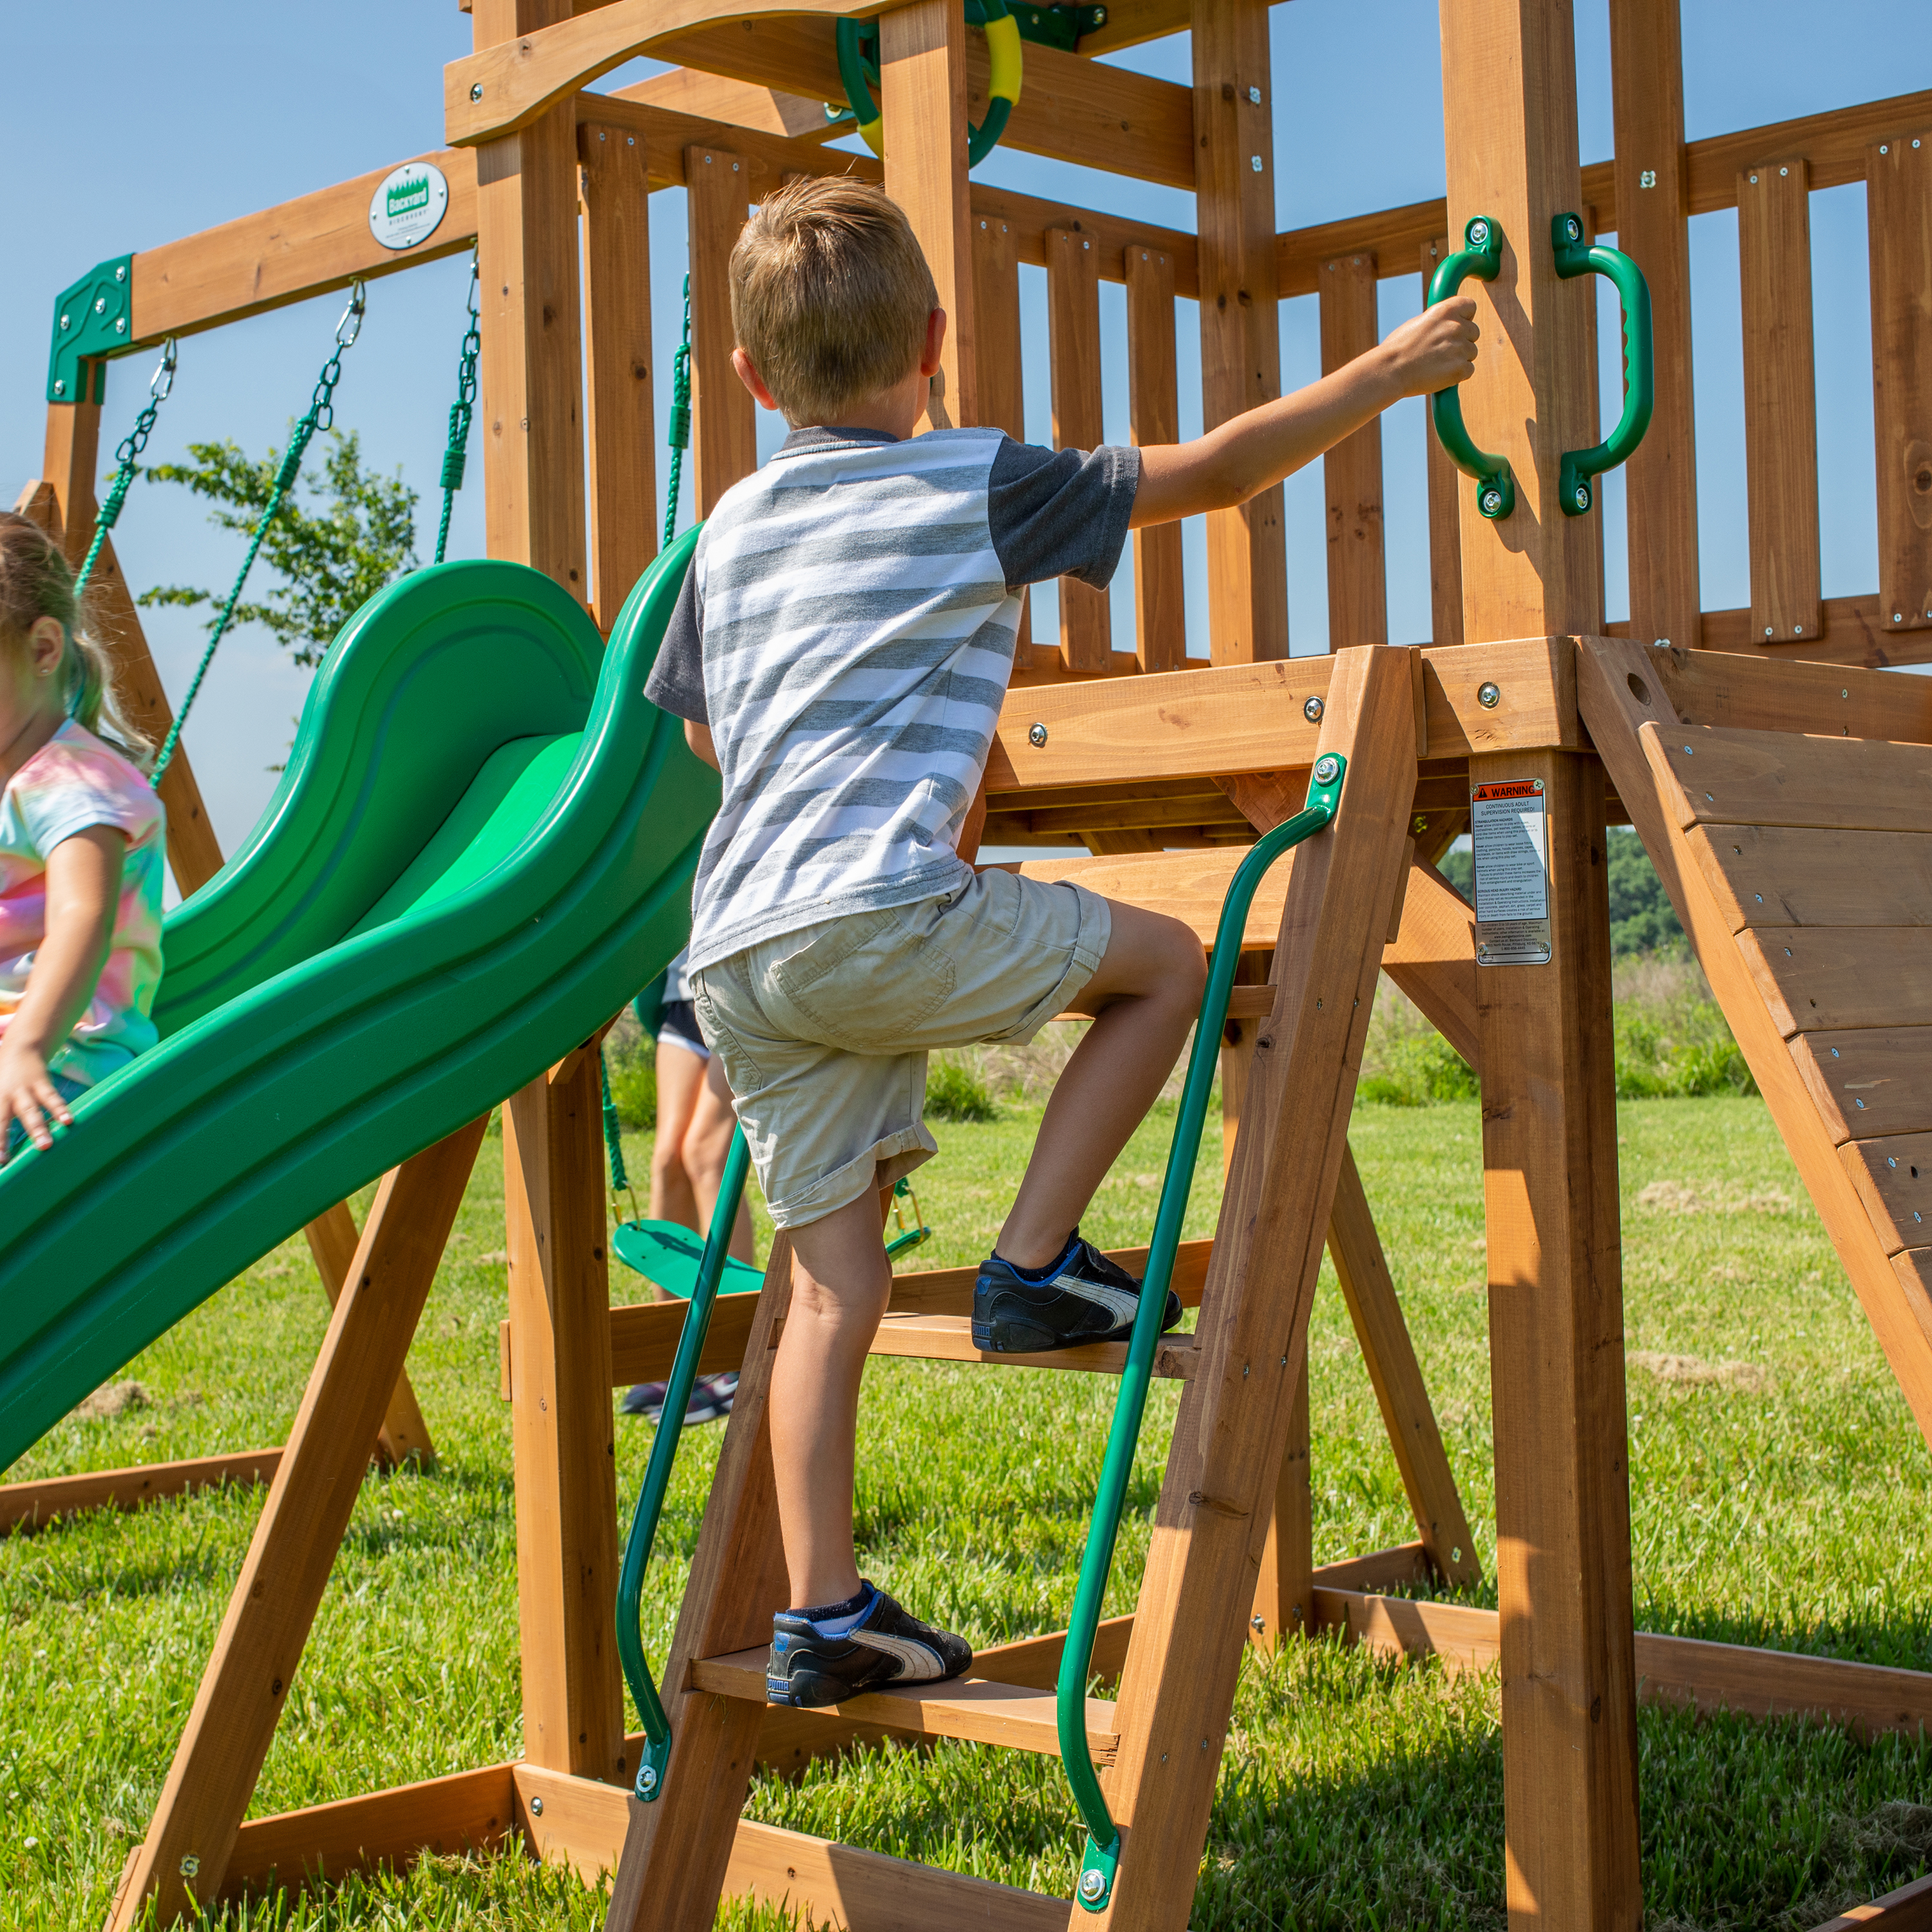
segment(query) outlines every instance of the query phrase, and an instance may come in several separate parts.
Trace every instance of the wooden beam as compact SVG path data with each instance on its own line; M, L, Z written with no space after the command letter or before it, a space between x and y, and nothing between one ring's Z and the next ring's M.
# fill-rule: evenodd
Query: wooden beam
M1136 447L1172 443L1180 440L1175 328L1175 274L1173 256L1156 244L1130 244L1125 249L1130 439ZM1133 532L1137 658L1142 672L1162 672L1185 668L1186 648L1183 547L1180 524L1172 522Z
M1439 647L1460 646L1466 640L1463 629L1460 495L1456 471L1441 445L1425 410L1422 425L1426 452L1432 644ZM1425 300L1434 269L1448 251L1448 238L1438 236L1421 245L1421 277Z
M1191 35L1197 166L1197 226L1204 428L1209 430L1280 394L1271 84L1267 0L1194 0ZM1237 507L1208 515L1208 598L1212 659L1216 665L1287 658L1289 653L1282 489L1277 484Z
M880 16L880 110L885 123L885 184L887 193L904 212L933 276L938 304L949 318L940 371L931 384L925 419L932 429L979 424L967 143L966 33L963 13L946 0L916 0Z
M730 314L728 272L730 255L748 214L751 185L742 158L734 152L706 146L688 148L685 153L691 310L691 371L694 430L695 517L707 518L726 489L757 469L756 405L731 367L736 338Z
M1323 459L1325 491L1329 644L1331 652L1354 645L1388 642L1384 564L1381 418L1378 416L1327 452ZM1322 368L1326 376L1375 347L1378 340L1376 263L1373 254L1360 252L1332 259L1323 265L1318 296Z
M338 1303L163 1790L110 1923L115 1932L142 1922L148 1908L164 1925L193 1910L193 1896L218 1893L357 1496L371 1442L402 1366L487 1124L479 1119L386 1177L361 1238L352 1276L355 1288Z
M70 1516L102 1508L134 1510L151 1502L213 1488L263 1483L272 1480L284 1451L277 1447L234 1454L78 1474L0 1486L0 1534L28 1533Z
M826 117L824 100L687 67L679 67L614 92L615 98L785 138L820 145L850 130ZM594 111L594 96L580 111Z
M1901 133L1907 137L1932 128L1932 89L1888 98L1700 140L1689 145L1688 212L1696 215L1739 205L1739 176L1762 158L1805 157L1814 190L1847 184L1864 178L1869 145ZM1599 218L1606 227L1610 224L1600 202Z
M1772 641L1816 638L1820 627L1819 490L1807 163L1796 158L1750 166L1738 177L1738 237L1743 318L1744 390L1753 634Z
M1480 1050L1477 1022L1476 961L1472 931L1473 909L1434 866L1418 860L1409 872L1397 937L1384 950L1382 968L1472 1067L1479 1066Z
M1679 0L1621 0L1610 9L1615 154L1617 245L1642 268L1650 292L1654 349L1655 405L1649 429L1627 466L1630 621L1636 636L1690 646L1698 641L1700 606L1690 331L1688 163L1684 137L1683 69ZM1598 224L1609 226L1610 214L1600 206Z
M1868 219L1871 292L1880 585L1879 619L1888 634L1932 625L1932 142L1894 138L1869 146L1867 153Z
M586 386L589 524L595 574L590 608L607 638L631 590L656 554L658 520L655 464L656 441L649 290L650 272L646 158L632 131L585 122L577 128L584 207L582 283L588 374Z
M1767 640L1754 629L1749 608L1702 612L1696 647L1706 651L1752 655L1786 664L1834 664L1872 668L1912 664L1932 660L1932 637L1889 623L1889 610L1881 610L1880 598L1876 593L1859 597L1826 598L1821 602L1819 634L1816 638ZM1604 634L1622 638L1631 634L1627 622L1609 625Z
M1053 425L1055 448L1091 451L1103 441L1097 261L1093 238L1072 230L1055 229L1046 233L1047 268ZM1075 673L1106 672L1111 658L1111 601L1107 592L1064 577L1058 580L1060 652L1065 669Z

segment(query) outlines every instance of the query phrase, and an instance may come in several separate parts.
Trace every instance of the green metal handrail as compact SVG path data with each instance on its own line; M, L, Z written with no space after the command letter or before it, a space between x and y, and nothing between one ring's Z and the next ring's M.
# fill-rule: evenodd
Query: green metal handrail
M1316 760L1305 809L1259 839L1238 868L1223 903L1124 1372L1121 1378L1058 1679L1058 1728L1061 1756L1072 1792L1089 1832L1076 1895L1090 1912L1103 1910L1112 1891L1120 1841L1094 1768L1088 1741L1085 1702L1092 1654L1143 1414L1248 912L1262 879L1282 854L1329 825L1335 817L1346 766L1345 758L1330 753Z
M640 1802L652 1802L662 1789L671 1743L670 1729L644 1654L640 1618L642 1587L710 1322L750 1164L744 1129L735 1128L689 1305L685 1318L644 1482L628 1537L617 1594L617 1640L621 1665L646 1734L634 1790Z
M1654 382L1652 309L1646 281L1634 260L1616 249L1585 243L1582 222L1571 212L1552 218L1552 232L1556 274L1565 280L1595 272L1612 281L1618 292L1622 310L1625 393L1622 416L1609 436L1590 448L1563 452L1559 474L1558 504L1565 517L1585 515L1593 506L1594 492L1588 478L1624 464L1635 451L1648 428L1654 408Z
M1454 464L1478 483L1478 507L1482 517L1496 522L1508 518L1515 506L1514 476L1507 458L1482 451L1472 442L1463 421L1459 386L1453 385L1431 396L1431 416L1436 436ZM1464 249L1450 254L1438 265L1430 280L1427 301L1430 307L1453 296L1470 274L1484 282L1493 281L1499 272L1504 238L1499 226L1492 218L1478 216L1466 223Z

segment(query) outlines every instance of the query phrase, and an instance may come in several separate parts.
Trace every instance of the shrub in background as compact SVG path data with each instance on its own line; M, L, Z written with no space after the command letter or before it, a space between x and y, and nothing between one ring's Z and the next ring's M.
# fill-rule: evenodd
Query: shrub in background
M656 1124L657 1095L655 1041L647 1040L633 1014L627 1010L606 1036L604 1052L612 1100L622 1127L638 1131L653 1130Z
M947 1060L938 1062L929 1068L923 1112L927 1115L946 1121L981 1123L993 1121L998 1112L992 1094L970 1069L957 1061Z

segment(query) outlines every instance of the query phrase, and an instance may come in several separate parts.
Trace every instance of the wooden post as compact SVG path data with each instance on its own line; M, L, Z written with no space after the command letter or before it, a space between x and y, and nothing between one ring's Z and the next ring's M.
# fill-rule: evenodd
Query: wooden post
M1381 420L1378 417L1328 451L1324 458L1330 650L1388 641L1384 538ZM1372 254L1358 254L1324 262L1318 277L1321 356L1324 376L1374 347L1378 341L1376 261Z
M1888 634L1932 624L1932 142L1897 136L1868 148L1866 157L1876 452L1880 596L1878 623Z
M927 419L932 428L974 425L981 421L976 386L970 197L967 170L968 118L964 18L952 0L916 0L880 16L880 110L883 118L886 190L905 213L932 271L939 302L949 319L940 374L932 384Z
M1166 250L1130 241L1124 249L1130 434L1136 446L1172 443L1179 440L1174 262ZM1172 523L1141 530L1133 533L1137 655L1143 673L1179 670L1186 668L1186 629L1182 534L1180 524Z
M587 358L589 519L594 566L592 610L607 638L628 593L656 553L658 524L655 466L656 436L652 369L647 172L645 154L634 130L586 124L578 129L584 207L582 270Z
M1276 398L1281 390L1268 0L1194 0L1191 13L1204 425L1210 430L1240 412ZM1276 485L1239 507L1208 516L1208 596L1213 660L1216 664L1288 656L1282 489Z
M1017 240L1009 219L974 217L973 228L974 308L976 344L975 370L980 425L1000 428L1016 441L1024 441L1023 350L1018 286ZM1016 643L1016 674L1031 668L1030 593L1023 592Z
M515 1094L503 1110L518 1586L526 1759L549 1769L617 1781L625 1772L621 1681L611 1612L618 1575L606 1210L601 1160L598 1066L595 1054L578 1054Z
M1750 635L1754 645L1818 638L1820 629L1820 560L1810 248L1808 224L1809 166L1802 157L1749 166L1737 176L1751 593Z
M1097 256L1093 236L1069 229L1052 229L1045 236L1048 281L1052 406L1055 447L1091 449L1102 440ZM1063 577L1058 585L1061 653L1066 670L1105 674L1112 667L1111 604L1108 592Z
M730 254L748 214L749 181L741 157L725 151L695 146L685 149L692 328L691 370L693 403L696 516L706 518L724 490L757 468L756 404L730 365L736 335L730 317L728 274Z
M1472 758L1469 778L1541 782L1551 953L1547 964L1481 964L1476 970L1494 1393L1508 1901L1512 1926L1633 1932L1642 1918L1615 1121L1601 767L1578 753L1551 750ZM1573 20L1558 0L1444 0L1441 9L1450 232L1480 213L1500 223L1505 242L1501 276L1476 292L1484 349L1462 398L1477 443L1509 455L1518 482L1516 514L1498 524L1480 518L1465 480L1461 512L1465 634L1469 643L1594 631L1602 604L1598 519L1562 516L1555 499L1560 452L1591 442L1597 374L1590 345L1594 290L1556 278L1550 241L1552 217L1583 209L1577 158Z
M354 1289L338 1300L164 1786L108 1923L112 1932L142 1924L151 1899L155 1924L166 1924L220 1894L230 1857L361 1486L369 1450L417 1325L488 1121L481 1119L413 1158L385 1179L357 1249L350 1279Z
M1661 639L1690 649L1700 644L1701 623L1693 400L1688 243L1689 191L1684 130L1682 54L1678 0L1615 0L1610 10L1615 140L1614 175L1618 247L1640 264L1651 292L1654 349L1655 403L1651 426L1626 468L1630 635L1647 642Z
M1429 555L1431 588L1432 640L1437 647L1458 646L1464 643L1459 474L1443 449L1425 408L1424 422L1429 523ZM1447 238L1440 238L1421 247L1421 274L1425 301L1434 270L1450 251Z

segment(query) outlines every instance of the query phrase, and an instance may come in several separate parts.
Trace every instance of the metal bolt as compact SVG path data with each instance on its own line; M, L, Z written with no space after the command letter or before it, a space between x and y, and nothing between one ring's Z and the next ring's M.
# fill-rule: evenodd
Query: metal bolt
M1881 144L1880 150L1882 156L1888 154L1888 145Z
M647 1792L656 1790L658 1781L658 1774L654 1767L646 1766L640 1769L638 1781L640 1789Z
M1640 188L1647 189L1654 188L1657 184L1657 173L1654 170L1645 170L1641 172L1640 183Z
M1802 624L1793 626L1793 635L1800 636L1803 635L1804 628Z
M1774 628L1768 625L1765 628L1765 636L1772 637L1774 635Z
M126 318L117 318L115 326L117 333L124 333L127 327Z
M106 305L104 297L98 298L94 305L94 312L98 314L104 314Z
M1591 501L1590 492L1587 484L1580 484L1575 490L1574 500L1578 510L1586 510L1589 508Z
M1566 219L1566 232L1570 240L1574 242L1580 239L1582 232L1581 224L1577 218L1573 215Z
M1841 688L1841 700L1849 700L1849 688Z
M470 92L470 98L472 101L480 101L483 96L484 91L482 85L479 82L472 85Z
M1340 775L1340 768L1339 761L1334 754L1325 754L1317 760L1313 768L1313 776L1317 784L1333 784Z
M1257 1614L1252 1616L1251 1620L1252 1627L1258 1631L1265 1629L1264 1619L1262 1616Z
M1491 486L1481 491L1478 506L1484 515L1494 517L1500 510L1503 500L1500 490Z
M1902 613L1895 611L1892 615L1892 621L1896 624L1902 622Z
M1756 184L1759 181L1759 176L1753 173L1749 178L1750 182L1753 184Z
M1262 100L1261 91L1258 86L1250 86L1247 90L1247 96L1251 104L1259 105Z
M1251 156L1251 167L1252 171L1257 173L1263 172L1263 159L1258 154Z
M70 327L70 316L64 314L59 317L59 327L62 331L65 331Z
M53 386L56 394L58 395L63 394L66 386L64 379L57 379Z
M116 278L117 283L124 283L127 278L127 268L124 264L116 267Z
M198 1874L200 1866L199 1856L191 1852L183 1856L179 1862L178 1869L180 1876L184 1878L192 1879Z
M1043 722L1035 722L1030 727L1028 734L1029 742L1036 748L1044 746L1048 741L1048 728Z
M1305 718L1310 722L1318 722L1324 714L1324 700L1319 695L1310 696L1305 702L1303 709Z
M540 1796L532 1796L530 1803L530 1808L533 1815L541 1816L544 1810L544 1801Z
M1492 682L1486 682L1480 686L1477 694L1478 704L1486 709L1495 709L1499 702L1501 694L1499 687Z
M1486 220L1478 220L1471 223L1466 233L1466 239L1472 248L1479 250L1486 248L1490 238L1490 226Z
M1781 177L1788 176L1789 171L1788 166L1781 166L1780 171Z
M1104 1895L1106 1883L1105 1875L1097 1868L1090 1868L1082 1872L1078 1882L1080 1894L1083 1900L1093 1903L1099 1901Z

